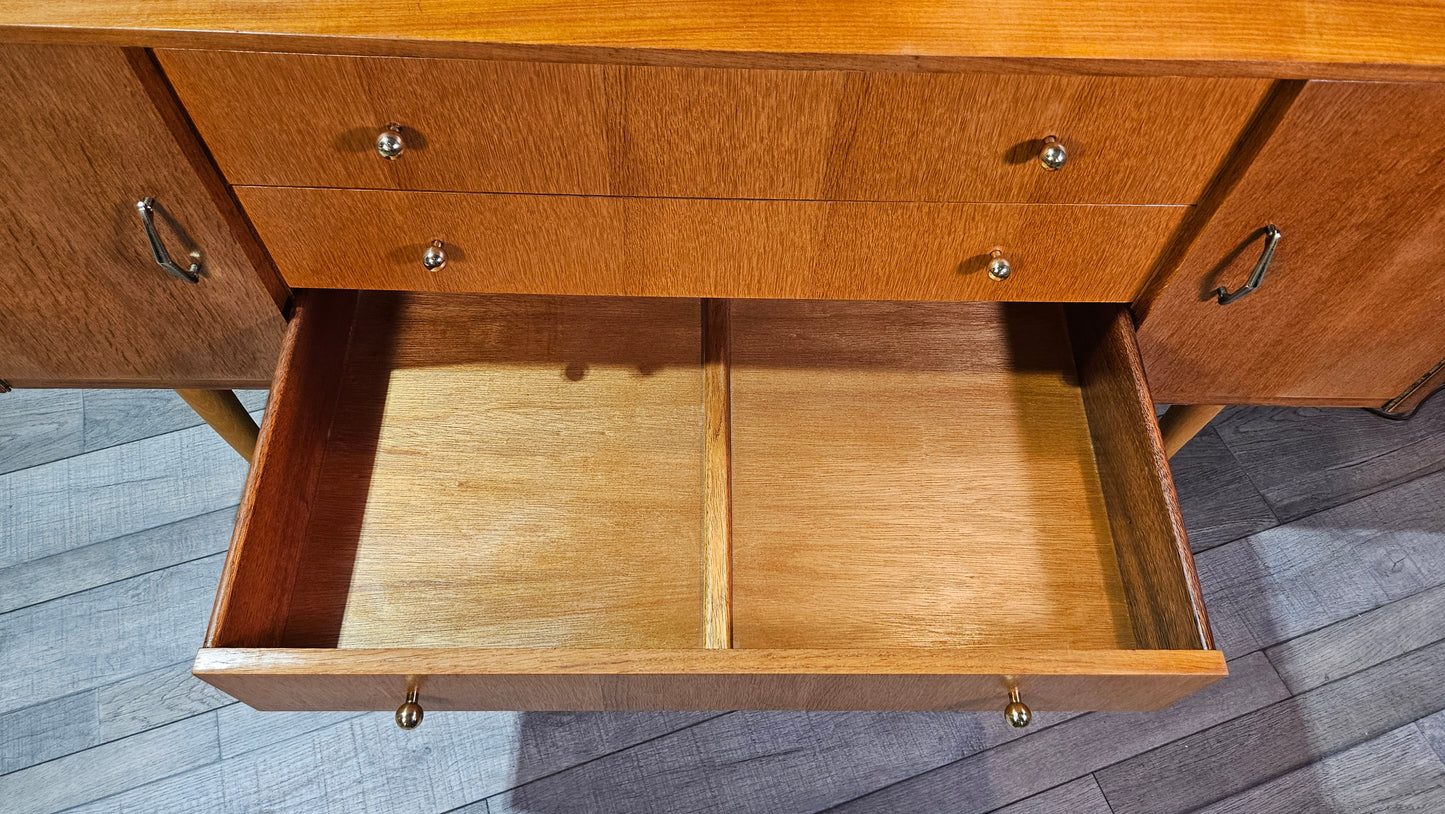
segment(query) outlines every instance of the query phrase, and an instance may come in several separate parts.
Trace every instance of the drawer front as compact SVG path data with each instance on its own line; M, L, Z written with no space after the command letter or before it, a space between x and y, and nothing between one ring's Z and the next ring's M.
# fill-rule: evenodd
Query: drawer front
M706 69L162 50L161 62L228 179L234 184L518 193L830 200L1193 204L1269 86L1265 80ZM400 125L403 150L393 161L378 156L375 139L390 124ZM1048 136L1059 138L1068 155L1062 170L1046 171L1038 156Z
M1111 306L500 296L302 290L196 674L259 709L389 709L414 690L428 709L1002 709L1012 690L1038 709L1141 709L1162 707L1226 674L1211 637L1124 309Z
M414 686L424 710L673 710L677 709L960 710L1003 710L1014 681L1034 710L1135 711L1161 709L1227 675L1220 651L1097 651L1011 652L884 650L720 650L670 651L446 649L416 648L354 650L205 648L193 665L194 674L258 710L394 710Z
M237 192L288 284L297 287L508 293L710 297L1129 302L1136 296L1186 208L985 204L885 204L531 196L239 187ZM446 265L431 272L422 261L433 240L441 241ZM988 272L995 252L1011 266L1007 280L994 280Z

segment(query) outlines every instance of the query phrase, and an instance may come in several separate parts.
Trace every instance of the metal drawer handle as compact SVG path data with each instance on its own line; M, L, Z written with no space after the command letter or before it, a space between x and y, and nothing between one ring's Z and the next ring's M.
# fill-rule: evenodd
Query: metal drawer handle
M1281 237L1280 231L1272 224L1268 224L1265 228L1265 244L1263 252L1244 285L1231 294L1225 286L1220 287L1215 291L1219 305L1227 305L1240 299L1256 290L1262 283L1268 270L1277 245Z
M147 237L155 262L162 268L177 278L194 284L200 281L201 264L193 254L193 261L188 269L181 268L171 258L154 225L154 213L155 203L153 198L147 197L137 202L136 207Z
M420 725L424 716L424 712L419 702L419 691L415 688L410 688L407 693L405 702L398 708L395 714L395 721L400 728L406 730L414 729Z
M1046 171L1057 171L1064 166L1068 158L1068 153L1066 147L1056 136L1050 135L1044 139L1039 156L1040 163Z
M1009 691L1009 701L1005 709L1005 719L1012 728L1024 728L1028 726L1033 718L1030 708L1021 701L1019 690L1017 686L1010 686Z
M421 262L425 269L432 272L440 271L445 267L447 260L443 242L439 240L433 240L423 254Z
M402 133L402 129L399 124L391 123L379 133L375 142L375 151L382 159L394 160L401 156L405 149L405 143Z
M1010 262L1003 254L1001 250L995 249L990 254L990 260L987 267L987 273L990 280L997 282L1002 282L1008 279L1012 272L1012 267Z

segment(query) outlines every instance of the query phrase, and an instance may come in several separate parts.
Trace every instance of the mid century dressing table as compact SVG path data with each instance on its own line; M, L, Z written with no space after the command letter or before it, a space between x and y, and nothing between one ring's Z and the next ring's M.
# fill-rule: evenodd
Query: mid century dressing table
M1159 709L1222 677L1166 459L1224 404L1347 405L1406 411L1445 380L1445 4L1428 0L1109 2L589 3L444 1L384 7L346 0L251 4L204 0L14 2L0 12L0 96L8 113L0 169L0 375L5 387L143 386L180 389L253 462L197 676L261 710L393 709L408 728L428 709L1006 708L1010 724L1027 725L1030 709ZM258 442L229 388L272 387Z

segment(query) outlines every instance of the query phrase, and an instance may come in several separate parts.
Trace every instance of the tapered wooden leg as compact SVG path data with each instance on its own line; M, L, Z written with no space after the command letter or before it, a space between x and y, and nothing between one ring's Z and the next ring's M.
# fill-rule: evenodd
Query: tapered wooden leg
M1171 457L1202 429L1223 409L1224 405L1171 405L1159 419L1159 425L1165 451L1167 456Z
M229 444L249 462L252 458L259 433L257 426L232 390L175 390L177 394Z

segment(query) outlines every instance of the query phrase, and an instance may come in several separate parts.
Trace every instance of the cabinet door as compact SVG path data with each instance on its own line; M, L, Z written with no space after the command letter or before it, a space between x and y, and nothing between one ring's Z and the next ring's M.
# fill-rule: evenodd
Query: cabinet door
M140 385L175 387L267 386L274 368L285 323L277 305L285 290L262 281L268 265L146 52L113 48L0 45L0 109L5 110L5 147L0 153L0 376L13 386ZM199 253L201 281L193 284L168 273L154 261L136 204L147 196L156 199L158 233L177 264L187 268Z
M1206 226L1159 297L1144 310L1138 338L1152 392L1158 401L1184 403L1380 404L1401 393L1445 355L1445 149L1445 84L1310 82L1301 91L1262 150ZM1261 254L1269 223L1282 233L1266 277L1257 291L1223 306L1214 292L1222 286L1234 291L1245 282Z

